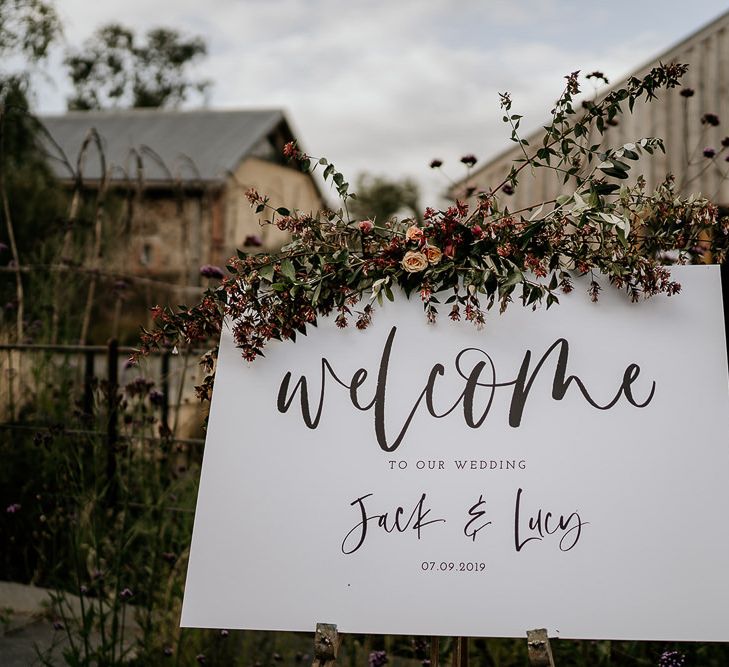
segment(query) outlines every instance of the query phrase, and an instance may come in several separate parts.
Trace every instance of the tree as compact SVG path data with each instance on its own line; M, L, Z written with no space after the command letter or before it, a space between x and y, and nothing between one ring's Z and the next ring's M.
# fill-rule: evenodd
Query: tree
M21 54L26 57L32 62L37 62L45 57L52 42L59 36L61 28L58 17L52 5L42 0L0 0L0 54Z
M350 207L357 218L372 218L378 222L383 223L404 210L420 222L419 190L418 185L410 179L392 180L382 176L374 176L362 173L357 179L356 192L356 199L351 202Z
M58 192L36 141L39 126L30 113L28 102L28 67L18 72L0 71L0 222L0 265L9 265L15 278L13 287L0 282L0 298L7 301L15 311L15 325L17 341L23 340L24 324L24 287L20 259L27 246L45 236L45 229L52 216ZM30 67L44 59L50 46L60 34L61 28L57 15L51 4L40 0L0 0L0 57L23 56Z
M207 46L201 37L184 38L177 30L159 28L148 31L144 43L138 43L132 30L119 24L109 24L98 29L80 50L67 53L65 60L75 93L68 101L69 109L99 109L111 107L177 107L193 93L203 94L210 84L208 80L190 78L188 71L190 66L207 53Z

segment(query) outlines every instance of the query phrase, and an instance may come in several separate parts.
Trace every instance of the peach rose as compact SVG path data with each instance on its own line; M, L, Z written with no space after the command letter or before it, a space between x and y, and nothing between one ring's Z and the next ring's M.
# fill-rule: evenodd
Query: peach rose
M423 231L416 225L411 225L406 231L406 236L405 234L406 241L420 241L423 237Z
M421 252L408 251L402 259L401 264L405 271L409 273L414 273L422 271L428 266L428 260L425 254Z
M434 265L439 263L442 257L442 253L440 249L434 246L427 246L425 249L425 254L427 259L429 263Z

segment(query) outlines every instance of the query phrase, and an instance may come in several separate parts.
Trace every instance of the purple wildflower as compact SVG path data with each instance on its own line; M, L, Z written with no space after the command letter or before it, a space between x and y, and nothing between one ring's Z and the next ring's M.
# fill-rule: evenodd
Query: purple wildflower
M223 270L219 267L212 265L204 265L200 267L200 275L207 278L216 279L221 279L225 276Z
M438 159L433 159L430 163L430 168L434 169L437 168L441 167L443 163L442 160Z
M718 115L711 113L705 113L701 119L701 123L710 125L715 127L719 125L720 121Z
M381 667L387 663L388 659L386 651L379 650L370 652L368 662L370 667Z
M263 245L263 241L259 235L246 235L243 245L246 247L260 247Z
M507 195L513 195L514 193L514 187L509 183L507 183L502 186L501 190Z
M694 96L695 92L693 88L685 87L687 88L683 88L680 92L680 95L685 98L689 98Z
M703 150L703 156L707 158L712 158L716 156L716 150L712 147L705 147Z
M468 154L461 157L460 161L468 167L472 167L476 164L477 160L475 156L471 154Z
M13 503L6 508L6 512L12 514L16 513L21 509L21 505L18 503Z
M125 587L119 594L119 597L123 600L127 600L133 597L133 593L131 589Z
M685 656L679 652L674 650L675 651L666 651L659 657L659 667L683 667L685 660Z

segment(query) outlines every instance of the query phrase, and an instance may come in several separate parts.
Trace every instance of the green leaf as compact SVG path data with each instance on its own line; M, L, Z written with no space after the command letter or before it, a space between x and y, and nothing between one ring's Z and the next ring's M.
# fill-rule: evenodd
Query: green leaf
M296 280L295 279L295 270L293 264L290 259L286 258L281 264L281 273L292 281Z
M616 168L606 168L600 170L608 176L620 179L627 179L628 175L626 171Z
M509 273L507 278L505 282L503 283L503 287L511 287L519 283L523 280L523 275L521 271L516 269Z
M276 212L280 215L285 216L289 216L290 214L290 210L284 207L280 207L276 209Z
M313 306L317 306L320 295L322 286L322 281L320 281L317 285L313 293L311 300Z
M260 277L268 281L269 282L273 282L274 268L273 264L268 264L259 268L258 272Z

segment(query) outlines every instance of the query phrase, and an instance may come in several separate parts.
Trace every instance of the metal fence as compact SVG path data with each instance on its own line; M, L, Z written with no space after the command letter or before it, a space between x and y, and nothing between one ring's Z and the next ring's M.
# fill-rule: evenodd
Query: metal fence
M106 345L84 345L0 344L0 431L30 431L48 429L47 421L27 420L22 413L23 402L48 379L38 372L41 357L44 364L57 368L62 366L73 375L72 390L77 393L81 416L77 428L70 428L68 423L62 425L65 433L105 436L111 446L124 437L119 431L119 393L123 388L124 375L129 373L129 382L139 375L139 370L134 371L128 361L135 348L121 346L113 339ZM184 354L163 351L149 355L145 363L148 378L159 388L160 424L173 442L191 445L202 445L204 440L197 437L185 437L181 435L181 413L186 410L199 422L200 410L194 395L193 378L196 360L202 352L194 351ZM105 431L93 428L95 408L106 415ZM104 405L93 404L100 397ZM141 436L145 439L157 439L150 436Z

